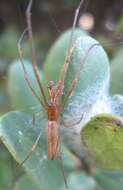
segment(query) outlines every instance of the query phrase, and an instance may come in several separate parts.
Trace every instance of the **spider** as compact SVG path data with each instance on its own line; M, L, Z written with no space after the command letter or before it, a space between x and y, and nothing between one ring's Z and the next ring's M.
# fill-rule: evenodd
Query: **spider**
M57 83L56 87L54 87L54 82L49 80L48 87L49 100L47 100L47 98L44 92L44 89L39 77L37 64L35 50L33 46L33 37L31 21L31 14L32 0L30 0L26 11L27 29L25 29L21 37L18 42L18 50L21 64L24 72L24 76L27 83L30 89L33 94L37 99L47 114L47 124L46 128L47 134L47 149L48 159L50 160L54 160L58 155L60 151L60 135L59 131L61 115L63 111L68 99L71 95L77 83L78 79L77 75L74 78L71 82L71 84L66 94L62 103L61 102L64 86L65 81L68 69L72 59L73 51L76 45L73 42L73 38L74 30L76 26L78 16L80 8L85 0L81 0L75 12L75 14L72 29L69 46L67 52L67 53L63 67L61 71L59 79ZM21 46L21 42L26 32L28 33L32 63L33 71L42 96L42 99L37 95L32 85L27 73L23 60L23 54ZM22 164L28 159L35 149L40 139L41 135L41 133L40 132L35 142L29 152L26 158L23 160ZM87 50L85 58L83 59L83 63L84 63L87 56L87 55L94 46L99 44L94 44ZM80 123L83 117L83 113L79 120L75 123L73 125ZM64 176L65 183L67 187L67 184L66 179L64 174ZM68 126L64 124L65 127L69 127Z

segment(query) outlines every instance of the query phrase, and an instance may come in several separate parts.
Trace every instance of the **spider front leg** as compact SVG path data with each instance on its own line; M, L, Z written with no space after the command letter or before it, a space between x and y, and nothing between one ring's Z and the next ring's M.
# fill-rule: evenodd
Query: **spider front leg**
M28 74L26 70L26 68L24 64L23 57L23 52L21 47L21 43L25 34L27 30L28 29L24 30L24 31L21 36L17 44L18 51L20 60L20 62L22 66L24 73L24 77L26 81L28 86L30 89L32 93L37 99L40 103L45 110L46 108L43 102L39 97L35 91L30 80L28 76Z
M32 0L30 0L30 1L27 8L26 12L27 26L29 41L30 45L30 49L32 64L33 69L36 81L37 81L42 97L45 104L46 105L48 105L47 100L45 95L43 86L40 80L40 77L39 76L37 63L35 50L33 44L33 36L32 29L31 18L31 14Z

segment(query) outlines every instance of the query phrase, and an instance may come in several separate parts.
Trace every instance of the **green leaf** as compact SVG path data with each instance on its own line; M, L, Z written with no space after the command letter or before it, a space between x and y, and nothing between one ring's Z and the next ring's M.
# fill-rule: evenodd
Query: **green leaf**
M87 175L83 173L85 172L79 172L77 173L73 173L69 176L68 181L68 188L71 190L95 190L96 186L96 184L92 177L91 176L87 176ZM64 188L59 189L61 190L66 190L65 186Z
M73 190L95 190L96 184L92 177L86 175L82 172L77 172L79 173L74 173L69 176L68 181L68 189ZM21 189L28 190L44 190L44 189L36 187L34 183L31 181L29 177L25 175L26 176L22 176L16 183L14 190L23 190ZM66 190L66 187L61 187L63 188L58 188L61 190Z
M101 188L102 189L107 190L111 190L109 189L114 190L122 190L123 188L123 171L121 172L117 171L119 172L110 172L98 171L97 173L96 171L95 178L95 179Z
M102 112L101 108L96 105L100 105L100 99L103 110L108 110L107 104L103 105L103 101L107 98L107 94L109 82L109 64L107 56L104 50L100 45L96 45L87 53L90 47L98 43L97 41L92 38L88 36L83 36L81 30L75 30L75 36L76 40L74 42L75 47L73 53L72 58L65 82L65 85L63 94L63 98L65 97L69 86L76 75L78 78L78 83L75 88L73 93L69 99L68 103L65 108L65 113L64 111L63 117L73 120L75 124L75 122L82 114L84 111L87 120L94 114ZM48 161L47 158L45 132L45 126L46 124L43 119L39 121L36 121L36 126L34 129L32 117L31 119L30 116L23 114L19 112L13 112L1 118L1 137L3 141L16 160L20 163L26 156L37 136L40 130L42 132L42 136L39 145L34 153L30 159L24 164L24 168L27 172L33 179L41 188L49 189L49 183L50 185L50 190L55 190L64 185L63 177L61 173L58 161ZM37 100L32 95L24 79L24 75L22 69L16 64L10 68L9 77L10 80L9 85L9 89L12 100L16 108L28 110L30 106L34 106L38 104ZM57 81L65 59L66 51L67 50L71 32L69 31L62 35L55 44L50 51L46 60L44 72L45 78L42 79L43 84L47 85L47 81L52 80ZM36 82L34 79L34 74L31 65L25 62L29 77L32 81L34 87L39 95L39 90L37 90ZM75 134L75 138L79 138L78 132L76 129L72 131L78 135L77 137ZM97 145L98 139L93 142ZM71 131L68 136L72 136ZM91 137L89 135L89 141ZM53 171L54 175L51 174ZM90 109L95 107L95 109ZM85 59L85 62L82 60ZM72 143L74 142L72 139ZM65 166L67 167L67 163Z
M5 114L7 110L8 112L9 106L8 93L7 94L6 83L4 80L1 80L0 83L0 114L1 116L4 112Z
M112 94L116 93L123 94L123 70L121 69L123 66L122 58L123 52L123 48L121 48L116 54L112 60L111 63L111 83L110 87L111 87L110 89Z
M2 34L0 38L0 45L1 43L0 50L0 57L3 59L10 60L8 61L15 59L17 55L17 48L15 48L17 45L17 41L19 37L18 32L19 31L15 30L12 26L11 28L7 28Z
M16 61L12 64L11 64L8 75L8 90L11 100L13 107L17 109L23 110L27 110L31 109L31 107L39 105L39 101L36 98L32 93L24 77L24 72L21 65L20 61ZM37 85L36 78L35 80L34 73L32 67L32 66L28 61L24 61L25 66L28 74L29 79L31 82L34 89L39 96L40 98L40 93L39 88ZM41 78L42 80L42 77Z
M121 95L114 95L110 97L110 103L112 111L112 114L117 115L123 117L123 96Z
M64 92L63 93L63 98L66 97L66 92L68 92L69 87L71 83L75 76L78 77L78 82L71 97L70 97L65 109L65 113L64 117L69 117L68 119L72 118L74 121L81 117L82 112L89 113L91 109L90 108L99 100L103 101L102 97L106 97L108 89L109 81L109 62L106 54L104 50L100 45L96 45L90 50L88 54L87 53L90 47L91 47L95 44L99 44L96 40L86 35L81 34L81 32L75 29L75 40L72 41L75 46L73 53L72 60L69 66L70 66L68 70L67 76L65 80ZM56 83L58 80L65 58L67 52L66 51L68 47L70 36L70 30L61 36L52 47L49 52L45 62L44 73L47 80L46 81L52 80ZM102 111L98 110L95 112L99 113ZM108 110L107 106L105 109ZM84 58L86 60L83 62ZM96 108L97 110L97 105Z
M13 172L12 174L12 169L10 165L11 164L7 162L9 161L5 161L1 159L0 162L0 189L2 190L6 190L10 188L12 184L14 177Z
M13 159L12 157L8 151L5 147L5 145L4 147L1 141L0 142L0 190L13 190L13 187L15 183L18 178L18 177L22 175L23 171Z
M16 183L14 190L45 190L37 187L36 186L33 182L32 182L28 176L25 175L21 177Z
M67 77L68 80L70 80L72 75L73 76L74 76L73 72L75 72L79 78L79 83L76 88L76 92L77 91L82 93L82 96L88 88L93 86L98 88L99 91L100 86L103 85L102 89L103 87L104 89L104 84L105 82L105 86L109 81L109 64L107 56L101 45L98 45L92 48L92 50L87 54L88 51L91 46L98 43L96 40L84 34L84 36L81 30L75 30L73 44L75 45L72 61L70 65L69 71L71 76ZM46 59L45 64L44 71L46 78L47 76L48 81L53 80L55 81L53 82L57 82L60 74L60 72L64 63L65 57L66 55L71 33L69 30L68 32L66 32L62 35L60 37L56 42L51 48ZM83 63L83 58L85 58L87 56L85 63ZM103 59L103 62L99 61Z
M58 80L60 73L61 70L64 62L68 47L70 42L71 30L69 30L65 32L58 38L49 51L45 61L44 68L44 74L46 78L47 76L46 80L47 82L51 80L52 80L56 83ZM78 37L88 35L85 32L79 29L76 29L74 32L73 41L75 41Z
M72 61L68 70L67 76L65 81L65 85L63 94L63 98L65 98L69 87L71 83L75 76L78 77L78 82L65 108L65 113L63 117L68 119L79 120L83 112L89 114L89 115L96 114L101 112L100 107L96 106L95 113L88 113L92 110L90 108L97 102L101 99L102 105L104 101L103 110L104 111L110 109L106 106L105 101L107 94L108 87L109 83L109 64L107 56L103 48L99 45L94 46L87 55L88 49L99 42L90 37L85 35L80 29L76 29L74 33L74 43L75 47L73 52ZM21 67L18 62L11 66L9 73L9 92L13 104L16 108L28 110L30 106L34 106L39 104L36 99L32 94L29 88L24 79L23 71ZM55 82L58 80L60 72L62 68L70 39L71 31L67 31L58 39L49 52L45 62L44 73L45 78L42 79L42 83L43 83L46 90L48 81L53 80ZM31 65L25 62L28 71L28 75L32 82L34 88L40 96L39 89L37 89L36 81L34 79L34 74ZM83 64L83 58L84 60L86 56L86 60Z
M113 116L107 115L100 115L91 119L91 121L86 124L84 128L81 132L81 137L83 142L86 144L88 151L92 157L91 157L95 162L96 167L103 169L110 170L122 170L123 168L123 126L122 121L118 118Z
M23 166L28 175L32 178L35 183L41 188L53 190L57 189L64 185L64 181L63 176L60 165L60 161L56 159L52 161L47 159L47 151L46 132L45 133L46 126L46 121L38 117L36 117L35 125L34 125L32 117L30 117L30 115L20 112L10 112L1 118L0 125L0 136L3 142L15 159L18 163L21 163L25 158L30 150L30 149L34 143L39 133L41 132L41 136L40 141L35 151L29 159L25 162ZM63 165L67 166L64 168L72 168L73 170L73 164L70 164L70 162L73 162L69 155L69 166L67 163ZM67 169L64 170L67 172Z

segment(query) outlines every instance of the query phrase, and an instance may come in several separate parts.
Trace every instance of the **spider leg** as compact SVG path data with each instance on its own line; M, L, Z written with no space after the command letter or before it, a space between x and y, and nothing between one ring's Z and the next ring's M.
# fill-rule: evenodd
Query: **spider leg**
M30 157L35 150L37 146L40 139L42 133L40 132L35 142L32 146L25 159L24 159L20 165L23 165Z
M61 140L59 135L59 149L58 154L59 152L58 157L60 161L60 165L63 177L66 189L67 188L69 188L67 181L65 172L64 167L62 154L62 150L61 147L62 149L61 144Z
M36 56L35 50L33 44L33 36L32 29L31 18L31 14L32 0L30 0L30 1L27 8L26 12L27 26L28 34L30 45L30 49L32 61L33 70L35 75L36 80L39 86L43 99L46 105L48 104L47 101L44 91L42 83L41 83L38 71Z
M26 68L23 61L23 52L21 46L21 41L22 41L25 34L27 30L28 29L25 29L20 38L17 44L18 51L21 64L24 72L24 76L28 86L33 94L37 99L43 107L44 108L46 109L46 107L42 101L38 96L33 87L32 88L32 84L28 76L28 74L26 70Z
M75 77L72 81L67 93L63 101L62 106L62 111L63 111L68 99L71 95L75 87L77 82L77 78Z
M60 80L63 86L64 84L64 83L66 76L69 65L71 63L71 59L74 47L73 44L73 40L74 30L76 26L77 20L79 13L81 7L84 2L84 0L81 0L75 12L74 20L73 23L72 30L70 38L70 41L67 53L65 60L64 67L63 65L63 70L62 70L60 75L59 82Z
M73 23L72 30L70 38L70 41L67 53L65 59L64 66L63 64L63 69L61 71L60 76L58 82L58 84L56 92L56 98L55 96L56 102L58 102L62 99L59 98L61 98L64 85L64 83L67 73L69 65L71 62L73 51L74 47L73 42L73 38L74 30L76 26L77 20L79 13L81 7L84 2L84 0L80 0L80 2L75 12L74 19Z
M74 78L71 83L65 98L64 99L62 104L61 105L62 109L61 110L63 111L66 104L68 100L68 99L71 95L73 91L73 90L75 87L78 81L79 77L80 74L78 73L75 73ZM85 63L88 56L92 49L96 46L100 46L100 44L98 43L94 43L96 44L93 44L88 48L82 61L82 64L80 68L79 72L81 71L83 66ZM76 47L76 43L75 43L73 47Z

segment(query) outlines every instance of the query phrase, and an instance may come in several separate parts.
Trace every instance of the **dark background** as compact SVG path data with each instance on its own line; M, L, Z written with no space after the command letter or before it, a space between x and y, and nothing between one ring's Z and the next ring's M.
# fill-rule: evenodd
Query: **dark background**
M79 2L78 0L71 0L67 1L63 0L46 0L34 0L32 11L33 30L39 32L43 30L47 30L51 32L53 36L57 36L58 35L55 27L49 15L49 11L53 17L57 25L57 26L61 32L72 25L72 23L74 12ZM87 11L88 12L92 13L95 19L95 23L94 32L99 32L103 30L104 30L104 23L107 21L113 22L113 24L116 24L120 18L123 10L123 1L121 0L101 0L103 1L95 0L85 0L84 4L81 9L80 14L81 14ZM28 4L28 0L0 0L0 32L4 32L5 28L11 25L15 25L19 30L23 30L25 26L25 11Z

